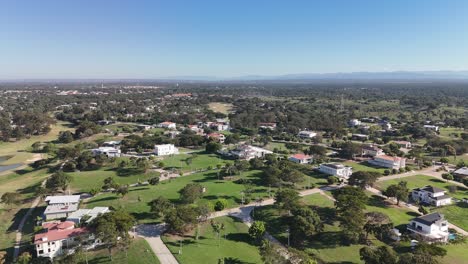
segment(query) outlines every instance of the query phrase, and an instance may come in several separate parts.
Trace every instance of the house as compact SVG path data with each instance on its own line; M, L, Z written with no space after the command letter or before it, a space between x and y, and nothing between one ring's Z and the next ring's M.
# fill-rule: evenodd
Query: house
M52 222L44 223L42 226L45 230L41 233L34 235L34 243L36 251L38 257L54 258L65 254L79 244L93 245L99 242L89 228L75 228L73 222L67 221L63 222Z
M154 127L150 125L140 124L141 125L137 125L137 128L140 130L146 131L154 128Z
M314 137L318 134L316 132L308 131L300 131L297 136L300 138L305 139L309 139Z
M258 127L264 129L275 130L277 126L277 124L275 123L259 123Z
M395 143L401 147L399 148L404 148L408 149L412 147L412 146L411 142L407 141L392 141Z
M262 158L267 154L271 154L274 152L265 149L249 145L241 145L236 148L236 149L229 151L229 155L237 159L241 159L248 160L255 158Z
M290 157L289 158L290 161L301 164L307 164L312 163L313 159L312 156L307 155L303 154L296 154Z
M421 188L416 188L412 190L411 194L412 200L428 204L435 206L440 206L447 205L451 204L452 200L450 196L447 195L445 190L435 187L429 185Z
M211 122L209 126L210 128L216 131L228 131L230 128L229 124L226 122Z
M120 157L121 155L121 150L115 147L98 147L100 148L92 149L91 151L93 156L97 156L102 154L108 157L108 158L113 157Z
M72 213L68 216L66 220L74 223L78 226L82 221L82 220L86 222L86 223L90 223L94 218L96 218L98 215L106 213L111 211L108 207L96 207L92 209L80 209Z
M448 224L447 220L445 220L444 215L437 212L418 217L411 220L407 226L407 230L411 232L414 236L419 237L428 242L447 242L449 237Z
M383 150L378 147L379 146L374 145L370 144L372 145L366 145L362 147L362 155L365 156L375 157L376 156L382 155L384 154Z
M454 176L455 180L460 181L461 181L466 178L468 178L468 167L462 167L452 172L453 176Z
M122 141L107 141L103 143L102 146L105 147L112 147L116 148L116 147L120 146L121 142Z
M64 218L68 217L72 213L78 210L80 199L80 195L67 195L65 196L47 196L45 201L48 205L44 211L43 215L46 220Z
M226 138L225 135L224 135L220 133L211 133L207 135L206 138L213 140L222 144L223 144Z
M162 156L169 155L178 154L179 152L178 148L177 148L172 144L162 144L158 145L155 145L154 148L154 153L158 156Z
M352 173L352 167L346 166L342 164L334 163L330 163L326 164L320 164L319 169L319 171L325 174L339 177L340 178L347 180L350 176Z
M348 125L351 127L355 127L361 125L361 121L360 121L357 119L352 119L348 121Z
M439 126L431 125L424 125L423 127L427 130L429 130L437 132L439 131Z
M392 129L392 125L387 121L381 120L383 121L379 122L379 125L383 128L381 129L388 130Z
M354 140L365 141L369 139L369 136L364 134L352 134L352 139Z
M156 126L160 128L171 129L176 129L176 123L165 121L167 122L165 122L160 123Z
M188 125L188 127L187 128L192 131L198 134L202 134L204 130L201 128L197 126L199 125Z
M386 168L393 169L397 169L404 168L406 165L406 159L401 157L394 157L386 155L381 155L373 157L373 160L369 160L368 162L373 165Z

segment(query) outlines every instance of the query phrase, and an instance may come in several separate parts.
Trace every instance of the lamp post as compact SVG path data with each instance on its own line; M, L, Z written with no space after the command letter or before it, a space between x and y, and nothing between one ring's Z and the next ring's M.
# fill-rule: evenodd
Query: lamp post
M290 231L289 226L286 231L287 233L288 247L290 246Z

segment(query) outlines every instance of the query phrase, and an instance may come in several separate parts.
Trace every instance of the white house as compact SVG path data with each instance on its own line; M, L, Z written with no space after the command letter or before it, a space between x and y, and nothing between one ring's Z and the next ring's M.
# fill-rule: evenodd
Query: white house
M300 131L297 136L304 139L309 139L314 137L318 134L316 132L308 131Z
M355 127L361 125L361 121L360 121L357 119L352 119L348 121L348 125L351 127Z
M395 143L401 147L399 148L406 148L408 149L412 147L412 146L411 142L407 141L392 141Z
M172 144L162 144L158 145L155 145L154 148L154 153L158 156L162 156L169 155L178 154L179 152L178 148L177 148Z
M222 144L223 144L226 138L225 135L224 135L220 133L211 133L207 135L206 138L213 140Z
M439 126L431 125L424 125L423 127L428 130L431 130L436 132L439 131Z
M369 139L369 135L363 134L352 134L352 139L356 140L365 141Z
M94 218L96 218L98 215L106 213L111 211L108 207L96 207L92 209L80 209L72 213L67 217L67 221L73 222L77 225L80 224L80 223L82 219L86 219L86 223L90 223Z
M102 154L110 158L111 157L120 157L121 155L121 151L119 148L113 147L98 147L100 148L92 149L91 151L93 156L97 156Z
M72 213L78 210L80 199L80 195L67 195L65 196L47 196L45 201L48 205L44 211L43 215L46 220L64 218L68 217Z
M446 219L445 221L444 215L437 212L418 217L411 220L407 226L407 230L411 232L414 236L419 237L426 241L431 242L447 242L449 234L448 227L448 223Z
M375 156L373 160L369 160L368 162L373 165L386 168L393 169L397 169L404 168L406 165L406 159L401 157L394 157L386 155L378 155L380 156Z
M210 123L209 127L214 130L219 131L228 131L230 128L229 123L223 122L212 122L214 123Z
M255 158L261 158L265 156L267 154L271 154L274 152L265 149L249 145L241 145L236 148L236 149L229 151L229 154L235 158L249 160Z
M160 128L172 129L176 129L176 123L165 121L167 122L165 122L160 123L156 126Z
M303 164L307 164L312 163L313 159L312 156L307 155L303 154L296 154L294 155L289 157L289 160L296 163Z
M320 164L319 169L319 171L325 174L339 177L346 180L351 176L352 172L352 167L346 166L342 164L333 163L329 163L327 164Z
M45 230L45 232L34 235L34 243L36 251L38 257L54 258L66 254L67 250L73 249L77 244L82 243L88 245L92 245L98 242L89 228L74 228L74 223L67 221L65 222L53 222L45 223L42 225Z
M154 128L154 127L150 125L140 124L141 125L137 125L137 127L138 129L146 131Z
M259 123L258 127L264 129L275 130L277 126L277 124L276 123Z
M445 190L435 187L429 185L421 188L417 188L413 189L411 195L413 200L428 204L435 206L439 206L448 205L452 203L452 201L451 197L447 195Z
M379 156L384 154L383 150L378 147L379 146L371 145L366 145L362 147L362 155L364 156L368 156L372 157Z

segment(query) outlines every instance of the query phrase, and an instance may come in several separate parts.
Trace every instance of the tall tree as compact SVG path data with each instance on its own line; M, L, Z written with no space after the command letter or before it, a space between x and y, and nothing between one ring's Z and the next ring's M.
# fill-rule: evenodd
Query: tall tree
M367 187L373 187L378 178L382 176L381 174L377 172L359 171L354 173L350 176L350 177L348 181L349 184L354 186L358 186L362 189L364 189Z

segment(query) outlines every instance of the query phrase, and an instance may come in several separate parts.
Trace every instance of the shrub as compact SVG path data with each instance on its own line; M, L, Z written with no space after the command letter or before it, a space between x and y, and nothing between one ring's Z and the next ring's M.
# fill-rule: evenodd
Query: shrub
M226 199L218 199L215 204L214 207L215 211L221 211L225 209L227 207L228 203Z
M384 175L386 175L386 176L390 174L390 170L386 169L385 171L384 169Z

